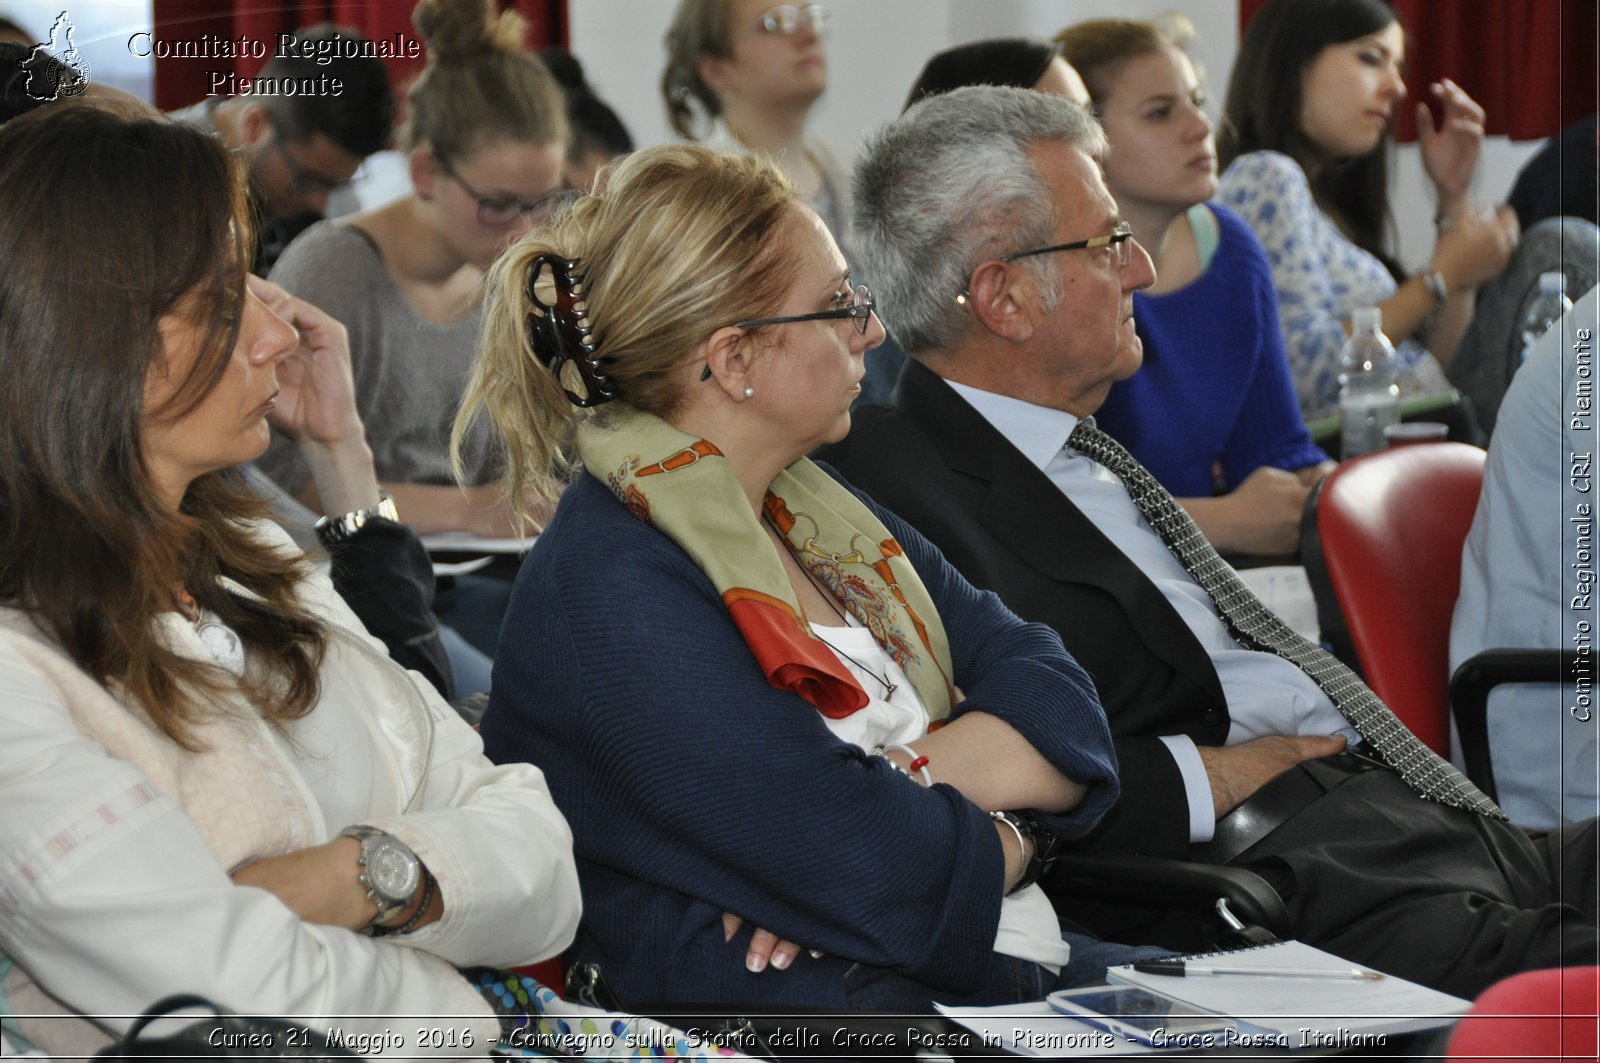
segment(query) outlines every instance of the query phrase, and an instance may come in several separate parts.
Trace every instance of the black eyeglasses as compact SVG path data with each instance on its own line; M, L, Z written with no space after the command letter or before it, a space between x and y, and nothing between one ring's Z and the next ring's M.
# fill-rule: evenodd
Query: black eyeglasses
M1119 265L1124 267L1131 264L1132 256L1132 228L1128 221L1118 221L1109 235L1017 252L1001 257L1000 261L1009 262L1032 256L1063 251L1091 249L1108 246L1115 246Z
M284 162L290 174L292 190L302 196L329 194L349 186L361 175L361 170L348 178L335 178L305 167L289 153L288 146L275 128L272 134L272 144Z
M838 299L849 298L850 302L846 305L826 310L806 314L745 320L734 322L734 327L745 328L817 320L854 319L857 332L864 334L868 330L871 316L875 309L875 303L867 285L858 285L851 292L834 297Z
M578 190L565 186L529 201L511 194L486 195L477 191L449 166L441 161L440 166L445 175L454 180L475 200L478 221L487 227L503 227L522 217L538 225L552 218L563 207L581 194Z
M832 22L831 13L820 4L811 4L798 7L783 3L762 14L756 25L765 32L792 36L802 25L807 26L820 36L826 33Z
M867 285L858 285L849 292L836 295L835 299L850 299L848 304L826 310L804 314L744 320L733 322L731 327L744 328L819 320L854 319L857 333L863 334L867 332L876 304ZM700 380L709 380L712 374L709 364L703 369Z

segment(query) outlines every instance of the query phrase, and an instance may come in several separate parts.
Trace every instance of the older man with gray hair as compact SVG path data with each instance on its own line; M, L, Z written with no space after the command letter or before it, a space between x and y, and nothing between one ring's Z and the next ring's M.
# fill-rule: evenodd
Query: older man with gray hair
M1247 867L1266 877L1287 900L1298 937L1364 963L1466 996L1517 970L1593 962L1597 951L1594 822L1535 843L1507 824L1495 804L1415 739L1348 669L1289 630L1248 592L1168 493L1091 419L1113 385L1138 371L1143 351L1132 320L1132 292L1154 282L1152 262L1121 218L1099 170L1105 142L1093 119L1071 102L1023 90L978 86L925 100L869 139L855 173L856 241L864 275L872 277L885 321L911 356L890 406L860 412L848 440L819 455L926 534L974 585L995 591L1022 617L1050 624L1094 678L1117 742L1123 797L1085 844L1106 851L1139 852ZM1184 945L1185 922L1114 909L1073 914L1103 935Z

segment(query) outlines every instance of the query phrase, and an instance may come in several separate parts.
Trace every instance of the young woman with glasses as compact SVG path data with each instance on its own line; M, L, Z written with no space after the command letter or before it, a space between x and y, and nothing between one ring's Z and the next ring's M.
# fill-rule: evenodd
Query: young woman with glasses
M679 134L725 152L759 151L773 157L839 242L848 226L848 175L823 142L804 133L810 110L827 89L827 61L823 43L833 18L822 4L775 4L767 0L680 0L665 41L668 55L661 86L671 123Z
M522 25L515 15L496 16L493 0L422 0L413 19L430 52L427 66L411 88L399 143L408 153L413 192L380 208L317 226L299 238L273 270L273 280L341 320L349 330L358 401L381 481L418 533L461 530L496 536L509 532L508 512L496 502L498 473L483 435L468 449L466 491L454 484L444 440L465 386L480 323L475 291L487 267L517 237L550 215L563 198L568 129L561 90L536 58L520 50ZM286 440L275 440L261 467L291 493L310 493L308 472Z
M1236 215L1210 201L1217 191L1217 154L1200 77L1182 47L1193 29L1180 15L1159 22L1105 18L1076 24L1056 36L1066 58L1081 73L1110 145L1104 164L1106 183L1158 270L1155 285L1133 294L1135 324L1144 345L1144 361L1137 375L1116 385L1096 415L1099 424L1124 444L1182 503L1219 550L1262 556L1296 553L1302 505L1310 487L1331 465L1312 441L1301 417L1282 343L1270 265L1253 233Z
M827 228L768 160L683 144L638 151L551 227L524 238L491 269L484 338L465 417L484 410L507 444L513 497L548 487L552 464L574 475L517 581L483 732L495 760L537 762L574 826L586 916L571 958L597 964L623 1000L723 1001L925 1011L933 1000L1036 1001L1054 983L1103 976L1102 944L1073 935L1070 949L1036 880L1057 833L1080 836L1101 816L1118 790L1108 733L1089 681L1048 630L1023 622L966 583L919 534L805 456L846 434L866 352L884 338L868 290L856 285Z

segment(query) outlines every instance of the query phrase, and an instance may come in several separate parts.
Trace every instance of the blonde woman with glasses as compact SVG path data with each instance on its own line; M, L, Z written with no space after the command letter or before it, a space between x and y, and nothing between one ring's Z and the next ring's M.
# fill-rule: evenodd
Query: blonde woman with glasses
M1106 961L1127 951L1063 931L1037 880L1058 836L1078 837L1093 826L1118 791L1110 739L1090 682L1047 628L1025 623L964 581L920 534L805 456L847 432L867 350L884 338L869 291L856 283L823 223L767 160L668 145L635 153L552 227L524 239L491 270L485 337L469 400L484 407L508 447L513 497L561 463L575 474L517 581L483 732L494 760L540 764L574 826L586 917L570 958L598 965L623 1002L713 1000L925 1013L933 1001L991 1003L1037 1000L1053 985L1102 978Z
M680 135L724 152L756 151L771 156L839 242L848 231L848 176L825 144L805 131L811 109L827 88L827 59L823 44L832 23L832 14L820 4L773 4L768 0L681 0L666 37L667 61L661 85L671 124Z

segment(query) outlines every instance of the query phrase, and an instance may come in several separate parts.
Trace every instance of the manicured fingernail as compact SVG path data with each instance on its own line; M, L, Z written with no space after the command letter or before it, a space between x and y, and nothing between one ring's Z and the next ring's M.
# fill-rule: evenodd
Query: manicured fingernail
M759 974L766 968L767 964L766 958L756 953L747 954L747 968L750 972Z
M823 958L825 954L822 950L814 949L808 951L812 959L819 959Z
M791 961L791 957L786 953L779 953L773 955L771 962L772 966L780 970L786 970Z

